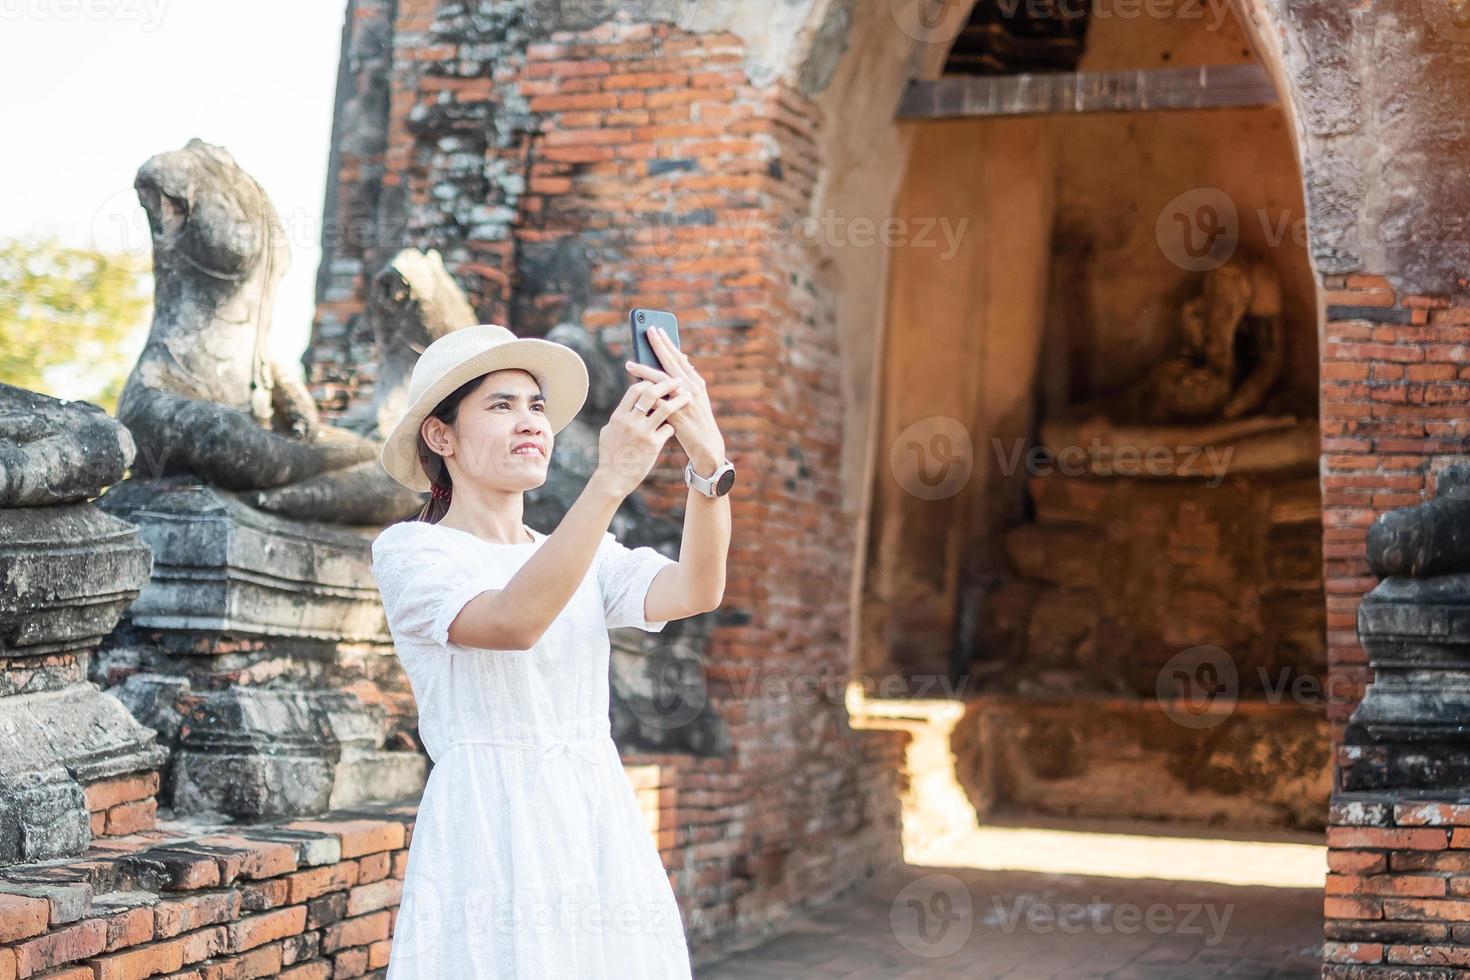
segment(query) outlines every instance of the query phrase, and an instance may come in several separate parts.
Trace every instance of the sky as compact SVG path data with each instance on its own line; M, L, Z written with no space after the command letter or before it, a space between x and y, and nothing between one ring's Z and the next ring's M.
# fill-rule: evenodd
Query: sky
M265 188L285 224L292 254L276 303L271 346L284 366L296 368L309 337L344 0L0 0L0 198L0 238L56 235L66 245L149 254L147 222L131 185L137 168L154 153L179 148L194 136L225 147Z

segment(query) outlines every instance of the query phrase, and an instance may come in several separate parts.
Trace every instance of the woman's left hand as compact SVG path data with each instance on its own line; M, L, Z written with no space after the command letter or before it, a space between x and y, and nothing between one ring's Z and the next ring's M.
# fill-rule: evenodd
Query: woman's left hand
M663 381L673 378L691 397L686 405L669 414L667 422L674 427L676 437L699 473L711 473L725 458L724 440L716 424L705 381L694 368L688 357L671 343L658 327L648 330L647 335L660 363L668 368L667 372L632 361L625 362L626 369L639 380Z

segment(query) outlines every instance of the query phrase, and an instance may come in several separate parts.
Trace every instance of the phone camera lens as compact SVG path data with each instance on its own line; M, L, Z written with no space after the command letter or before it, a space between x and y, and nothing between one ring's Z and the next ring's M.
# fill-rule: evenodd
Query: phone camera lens
M637 316L638 322L643 323L646 319L646 315L640 311Z

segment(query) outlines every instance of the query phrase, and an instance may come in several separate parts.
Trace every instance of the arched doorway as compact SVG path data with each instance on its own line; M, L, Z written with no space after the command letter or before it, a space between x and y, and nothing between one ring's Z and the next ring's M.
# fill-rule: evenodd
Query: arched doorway
M1293 881L1309 920L1320 907L1331 742L1323 697L1326 663L1317 415L1321 299L1309 252L1294 124L1241 25L1223 8L1193 7L1207 18L1098 18L1083 40L1057 32L1047 50L1024 44L960 52L973 63L1001 62L992 79L1066 71L1115 82L1127 72L1174 80L1202 66L1256 86L1234 104L1137 112L1122 89L1111 111L971 115L922 122L882 117L908 79L938 80L961 73L954 46L895 27L896 3L876 13L849 8L841 55L822 94L824 168L813 213L891 220L887 250L828 243L818 267L838 309L849 415L843 483L863 533L853 591L853 671L875 696L854 707L855 724L912 731L910 815L936 838L974 820L1146 819L1159 837L1273 839L1299 844ZM1185 334L1202 324L1231 341L1221 400L1172 415L1147 411L1165 365L1210 362ZM1126 470L1118 449L1137 449L1136 472L1104 473L1088 453L1096 414L1106 461ZM1217 685L1221 655L1235 679Z
M1247 104L1167 112L1140 107L1152 85L1168 87L1202 66L1248 78L1257 63L1245 32L1224 8L1195 17L1093 16L997 27L989 6L974 9L939 77L978 77L993 91L1019 73L1041 82L1069 68L1073 97L1049 112L1012 113L1005 101L980 100L981 110L911 123L912 146L894 209L895 227L915 234L892 250L880 371L880 418L857 655L859 680L900 675L905 693L964 693L986 701L967 765L979 810L1010 803L1039 813L1211 821L1258 827L1321 828L1330 786L1329 734L1319 693L1326 677L1317 428L1319 297L1306 247L1304 207L1291 122L1267 86L1224 96ZM1077 111L1088 97L1114 111ZM1207 707L1188 698L1228 698ZM1269 767L1247 761L1266 751Z

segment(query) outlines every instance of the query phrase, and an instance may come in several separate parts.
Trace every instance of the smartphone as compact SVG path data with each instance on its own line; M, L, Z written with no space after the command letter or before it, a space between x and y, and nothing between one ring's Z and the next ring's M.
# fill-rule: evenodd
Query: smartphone
M662 329L675 348L679 348L678 325L676 316L672 312L639 308L635 308L630 313L629 318L632 335L632 344L633 358L636 362L668 373L668 369L659 360L647 335L649 328L657 326Z

